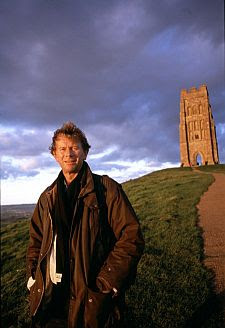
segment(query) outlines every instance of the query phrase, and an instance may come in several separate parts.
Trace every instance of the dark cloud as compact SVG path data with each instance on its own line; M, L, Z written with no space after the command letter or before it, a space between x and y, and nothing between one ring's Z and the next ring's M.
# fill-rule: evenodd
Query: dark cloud
M4 155L19 158L28 156L39 157L39 169L45 168L45 164L41 162L41 154L46 152L51 140L49 130L55 130L63 121L74 120L86 132L92 145L91 155L102 152L107 148L118 147L103 160L137 161L145 158L147 162L155 161L179 163L179 98L181 89L207 83L216 126L221 161L225 162L225 151L223 145L225 117L224 106L224 47L223 0L198 0L184 1L172 0L150 1L146 0L136 1L66 1L55 0L37 1L29 0L13 1L1 0L0 34L1 41L0 60L1 71L0 82L0 114L1 124L5 126L1 136L2 151ZM94 160L99 165L104 161Z

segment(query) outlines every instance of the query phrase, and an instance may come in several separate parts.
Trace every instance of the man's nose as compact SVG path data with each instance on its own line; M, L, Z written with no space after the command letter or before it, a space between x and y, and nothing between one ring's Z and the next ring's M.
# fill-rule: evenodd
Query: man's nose
M74 156L74 152L72 148L69 147L67 148L66 149L65 155L69 157L73 157Z

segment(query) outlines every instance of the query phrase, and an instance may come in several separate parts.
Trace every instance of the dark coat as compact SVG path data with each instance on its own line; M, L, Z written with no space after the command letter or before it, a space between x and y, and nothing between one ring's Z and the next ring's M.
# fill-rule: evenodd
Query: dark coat
M143 252L144 244L139 224L133 209L122 189L121 185L104 175L102 179L106 206L98 203L94 175L85 162L87 172L85 181L83 181L77 203L76 212L76 228L72 234L70 249L71 272L68 328L94 328L113 327L112 322L120 319L120 305L125 291L134 279L138 262ZM30 227L30 239L27 254L27 273L28 277L32 275L36 281L30 291L30 310L32 317L36 314L38 309L48 298L48 289L50 285L49 264L49 254L52 246L54 233L54 208L57 192L57 180L42 193L37 204L32 217ZM97 277L101 277L112 287L118 289L118 296L112 297L112 293L106 294L97 291L95 283Z

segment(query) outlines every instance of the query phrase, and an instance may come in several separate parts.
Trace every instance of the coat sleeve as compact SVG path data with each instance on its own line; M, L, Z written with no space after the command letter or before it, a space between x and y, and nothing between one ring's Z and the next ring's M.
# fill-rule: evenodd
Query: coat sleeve
M113 248L100 271L97 280L99 279L103 282L105 281L107 285L118 290L129 288L130 281L134 279L136 272L138 261L139 261L144 249L144 241L138 220L134 211L125 193L120 185L111 179L107 178L108 182L106 186L107 191L106 194L106 202L108 209L108 220L116 238L116 242Z
M31 277L35 280L35 274L41 247L43 234L43 226L42 222L43 216L43 211L42 196L41 196L38 201L31 219L29 233L30 236L27 251L26 261L27 271L27 278Z

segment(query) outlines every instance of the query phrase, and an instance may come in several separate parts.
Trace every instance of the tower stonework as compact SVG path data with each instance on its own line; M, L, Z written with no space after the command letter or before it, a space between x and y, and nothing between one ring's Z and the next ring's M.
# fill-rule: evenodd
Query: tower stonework
M211 165L219 163L217 142L216 135L216 130L212 114L212 110L209 101L208 91L206 85L202 85L197 89L194 87L188 90L181 90L180 101L180 148L181 166L194 166L199 164L197 159L201 158L201 165Z

